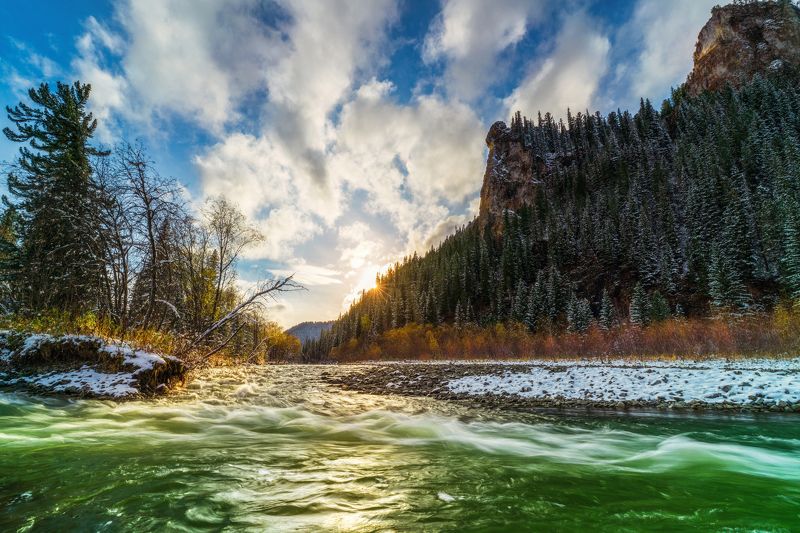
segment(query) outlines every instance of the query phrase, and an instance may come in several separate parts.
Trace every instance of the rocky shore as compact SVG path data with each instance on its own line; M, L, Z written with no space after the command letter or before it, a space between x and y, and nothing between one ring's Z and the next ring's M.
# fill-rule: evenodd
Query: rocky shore
M688 361L574 361L566 360L516 363L472 363L462 362L440 363L387 363L368 365L353 365L351 373L323 373L323 379L344 389L373 394L392 394L433 397L438 399L473 403L494 408L552 408L621 410L638 409L800 413L800 358L771 360L763 359Z
M123 342L111 342L90 335L57 335L24 333L13 331L0 331L0 388L22 390L43 394L60 394L85 398L116 399L131 399L164 393L174 384L183 380L187 370L179 359L135 349Z

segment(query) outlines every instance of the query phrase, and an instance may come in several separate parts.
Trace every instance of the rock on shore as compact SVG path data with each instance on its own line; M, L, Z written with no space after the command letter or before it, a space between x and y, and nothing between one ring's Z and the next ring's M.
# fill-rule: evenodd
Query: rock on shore
M495 407L577 407L622 409L637 408L735 410L800 413L800 358L788 359L761 359L685 361L586 361L567 360L511 363L470 363L462 362L440 363L397 363L359 366L345 376L329 376L328 381L347 389L370 393L426 396L450 400L465 400Z
M26 334L13 331L0 331L0 387L22 388L38 392L67 394L83 397L125 399L164 392L174 383L183 379L186 369L179 359L135 349L124 343L106 341L98 337L83 335L72 335Z

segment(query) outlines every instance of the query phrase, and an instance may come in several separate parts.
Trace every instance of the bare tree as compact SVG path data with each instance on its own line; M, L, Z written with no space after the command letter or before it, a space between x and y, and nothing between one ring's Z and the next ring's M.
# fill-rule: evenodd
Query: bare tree
M248 246L263 240L263 236L255 228L248 224L246 218L237 207L221 196L210 200L205 211L211 243L217 254L215 287L210 319L215 320L219 309L222 293L235 279L235 265L242 251Z
M142 145L126 143L118 147L115 153L116 167L119 182L118 189L118 201L123 204L131 219L131 224L136 230L133 241L138 253L139 263L138 282L143 283L142 276L146 277L147 287L140 327L147 328L152 326L155 309L160 300L170 304L167 298L158 298L159 274L163 269L163 263L170 260L162 253L165 249L160 243L159 237L169 231L170 222L184 214L183 206L180 200L179 188L175 180L162 177L155 171Z
M204 331L196 336L182 349L178 351L177 356L185 356L197 346L207 346L209 341L215 333L233 321L244 316L249 312L263 307L278 294L288 292L306 290L303 286L294 281L292 276L263 281L237 305L224 316L213 323ZM235 336L243 326L239 326L236 330L209 351L204 353L197 361L189 366L196 367L207 362L211 356L223 349Z

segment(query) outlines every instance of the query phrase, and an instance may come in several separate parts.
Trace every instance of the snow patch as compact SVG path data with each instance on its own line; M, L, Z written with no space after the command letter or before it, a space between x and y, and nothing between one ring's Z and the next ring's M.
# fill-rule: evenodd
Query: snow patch
M78 370L66 372L55 372L32 376L25 376L17 379L17 383L22 382L32 385L44 387L55 392L70 392L77 391L91 393L92 395L119 398L136 394L140 391L134 387L133 375L129 372L111 373L101 373L87 366L83 366Z
M177 361L176 357L159 355L142 350L138 350L123 342L108 342L98 337L86 335L69 335L57 336L46 334L31 334L26 337L19 348L12 350L8 347L8 336L21 334L7 331L0 331L0 345L0 363L11 365L11 356L24 357L28 355L34 355L48 343L64 346L70 344L88 344L97 346L99 354L106 354L113 359L122 356L123 372L101 372L86 364L76 370L47 372L31 375L10 373L0 373L0 385L9 385L24 384L45 388L54 392L77 392L100 397L122 398L138 394L136 376L157 366L166 364L166 360Z
M529 398L600 401L610 402L631 401L664 402L688 402L697 401L710 404L732 403L741 405L754 403L795 404L800 403L800 358L788 360L748 360L734 361L720 360L698 361L633 361L591 362L559 361L530 364L527 371L516 371L511 367L500 375L471 375L452 380L446 385L452 392L471 395L506 394Z

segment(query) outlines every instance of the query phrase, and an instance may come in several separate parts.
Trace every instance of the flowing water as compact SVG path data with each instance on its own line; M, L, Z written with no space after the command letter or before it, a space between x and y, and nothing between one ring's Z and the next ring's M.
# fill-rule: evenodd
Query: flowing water
M486 411L439 401L343 392L320 381L321 372L345 372L349 369L291 366L209 371L179 394L158 401L121 403L37 398L15 393L0 393L0 531L183 531L187 530L320 531L498 531L741 530L800 531L800 417L669 416L661 414L540 414Z

